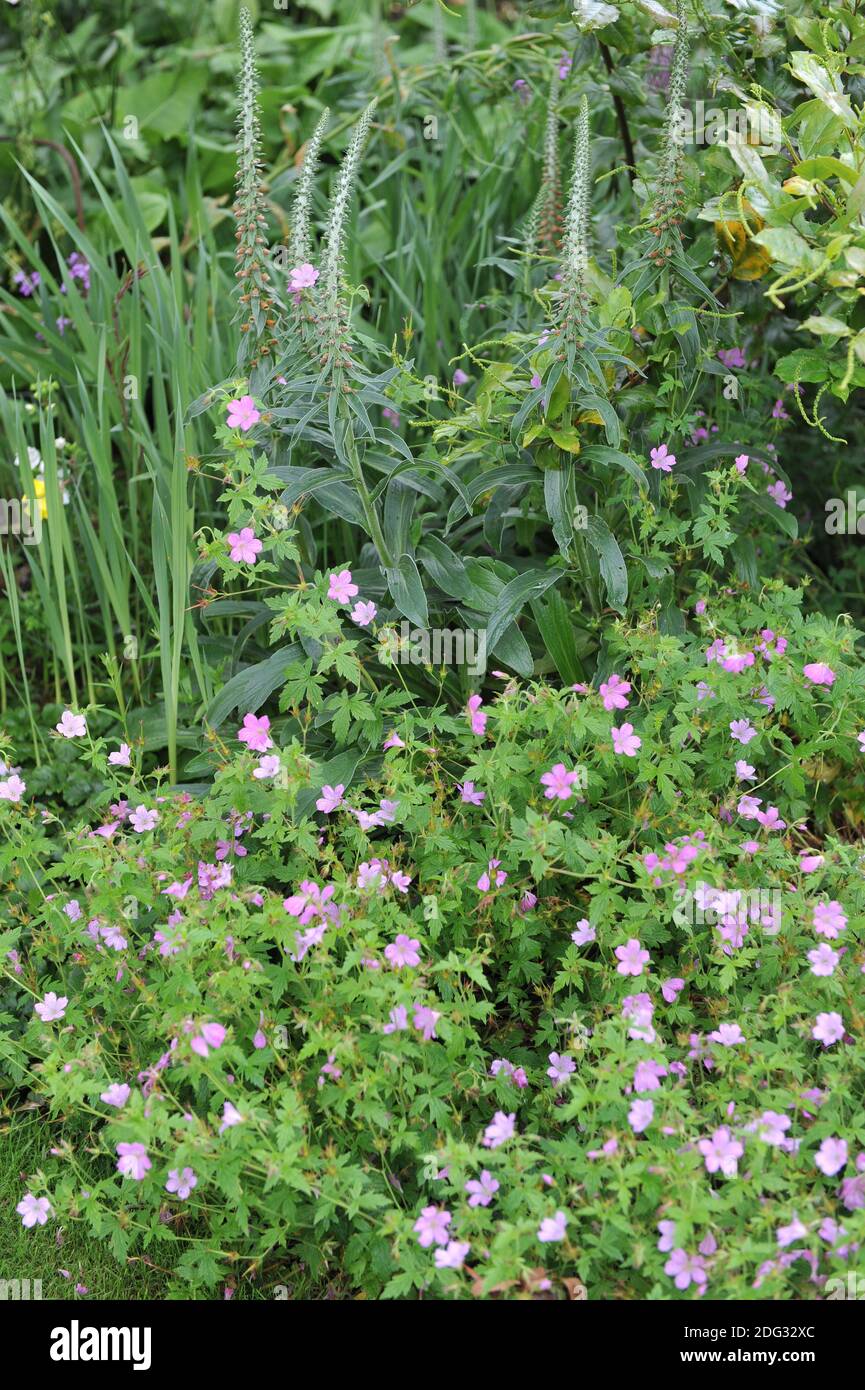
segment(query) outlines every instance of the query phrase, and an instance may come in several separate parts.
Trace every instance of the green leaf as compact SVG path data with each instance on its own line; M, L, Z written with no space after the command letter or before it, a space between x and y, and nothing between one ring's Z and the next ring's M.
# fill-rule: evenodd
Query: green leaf
M628 582L627 569L620 547L603 519L597 515L589 516L586 532L586 539L598 557L601 575L604 581L610 606L623 611L628 592Z
M255 713L273 692L281 685L287 667L304 655L299 643L293 643L278 650L265 660L241 671L230 679L211 703L205 716L206 722L215 727L221 724L232 710Z
M410 555L404 554L399 557L396 567L384 569L391 596L395 605L401 613L418 627L426 629L429 623L429 618L427 602L417 565Z
M490 649L494 649L508 624L516 618L526 604L539 596L564 576L564 570L547 571L530 571L519 575L503 587L489 616L487 623L487 642Z

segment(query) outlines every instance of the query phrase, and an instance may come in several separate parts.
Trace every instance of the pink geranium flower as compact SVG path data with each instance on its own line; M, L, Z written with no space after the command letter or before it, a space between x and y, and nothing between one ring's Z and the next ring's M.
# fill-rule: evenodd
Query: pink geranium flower
M509 1139L513 1137L515 1130L515 1113L506 1114L501 1111L497 1111L492 1120L485 1130L482 1142L483 1146L492 1149L498 1147Z
M848 1146L845 1140L834 1136L823 1139L815 1159L815 1164L825 1175L830 1177L834 1176L846 1165L848 1157Z
M541 1243L552 1243L559 1242L565 1239L568 1217L563 1211L557 1210L554 1216L543 1219L538 1230L537 1237Z
M315 285L319 277L319 271L309 263L304 263L291 269L290 274L289 287L292 292L297 292Z
M116 1150L118 1156L117 1169L123 1176L131 1178L136 1181L142 1181L152 1164L144 1145L137 1143L117 1143Z
M57 732L62 736L68 738L82 737L86 734L87 728L84 716L76 714L69 710L65 710L59 722L55 727Z
M237 737L238 741L246 743L250 750L264 753L269 748L273 746L273 742L269 735L270 719L266 716L258 717L249 711L244 717L242 727L238 730Z
M614 753L634 757L641 746L641 739L635 734L631 723L625 722L621 726L612 728L611 733Z
M562 763L557 763L552 769L541 776L540 780L546 789L544 794L546 799L552 799L569 800L572 794L572 786L579 778L579 773L575 771L568 771Z
M744 1146L740 1141L733 1138L725 1125L714 1131L711 1139L701 1139L698 1143L698 1147L704 1158L706 1168L709 1173L714 1173L720 1170L725 1176L734 1177L738 1175L738 1159L744 1154Z
M600 685L599 690L605 710L610 711L614 709L625 709L629 703L627 696L631 689L631 683L621 678L616 674L612 674L608 680Z
M41 1019L45 1023L57 1021L63 1018L69 1001L66 996L58 997L54 990L45 994L42 1000L34 1005L34 1011Z
M239 532L233 532L228 535L229 557L233 562L254 564L257 556L263 548L263 543L255 537L254 530L250 527L245 527Z
M812 1030L812 1037L816 1040L821 1041L825 1049L841 1040L844 1035L844 1025L840 1013L834 1012L822 1012L817 1014L816 1022Z
M663 444L658 447L650 450L651 467L669 474L677 462L676 456L669 452L666 444Z
M813 685L820 685L831 686L836 678L836 673L826 663L819 662L806 664L803 668L803 674L806 680Z
M615 954L619 962L616 972L628 976L638 976L642 974L644 967L650 960L650 953L642 947L640 941L631 937L625 945L621 945L615 948Z
M329 599L339 604L346 604L359 593L358 585L353 584L351 570L345 569L336 573L331 573L329 577L329 584L327 595Z
M407 966L414 967L420 964L420 942L404 933L400 933L396 937L394 942L386 947L384 953L385 957L394 969L400 969Z
M488 716L481 711L482 699L481 695L475 694L470 697L467 704L467 709L472 733L479 736L484 734Z
M229 428L238 428L244 432L248 431L260 420L261 416L252 397L247 395L229 402L228 407L227 424Z

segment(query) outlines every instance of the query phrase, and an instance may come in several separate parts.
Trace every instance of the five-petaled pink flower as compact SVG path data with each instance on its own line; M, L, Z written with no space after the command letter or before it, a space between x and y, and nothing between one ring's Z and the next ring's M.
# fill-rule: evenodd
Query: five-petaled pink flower
M384 953L385 957L394 969L400 969L407 966L414 967L420 964L420 942L404 933L399 933L394 942L386 947Z
M29 1230L36 1225L45 1225L52 1209L49 1200L45 1197L36 1198L33 1194L27 1193L16 1207L16 1212L22 1217L22 1225Z
M498 1147L509 1139L513 1137L515 1130L515 1112L508 1114L497 1110L492 1121L486 1127L482 1141L483 1146L492 1149Z
M568 1219L565 1212L557 1210L554 1216L543 1219L538 1230L537 1237L540 1242L545 1243L559 1242L565 1239L566 1229Z
M470 1180L465 1183L465 1190L469 1194L468 1207L489 1206L495 1193L500 1187L499 1183L488 1170L483 1170L477 1180Z
M415 1223L413 1229L418 1235L418 1243L423 1248L427 1248L432 1245L446 1246L450 1239L448 1228L452 1219L452 1214L448 1211L433 1204L422 1209L421 1214Z
M304 263L291 269L289 285L290 290L295 293L315 285L319 277L319 271L309 263Z
M254 564L258 555L263 548L263 543L255 537L254 530L250 527L243 527L240 532L233 532L228 535L229 557L234 563L243 563Z
M628 976L638 976L642 974L644 967L650 960L650 953L643 948L639 940L631 937L626 944L615 947L615 954L619 962L616 972Z
M843 1139L834 1136L823 1139L815 1159L815 1164L825 1175L830 1177L834 1176L846 1165L848 1157L848 1149L847 1142Z
M746 746L753 738L757 736L757 731L747 719L739 719L730 722L729 728L732 738Z
M345 784L337 784L336 786L324 785L321 789L321 795L316 801L316 808L325 814L329 814L338 808L342 801L345 790Z
M67 996L58 997L53 990L45 994L42 1001L38 1002L34 1005L34 1011L45 1023L59 1020L64 1017L65 1011L68 1004Z
M614 753L634 757L641 746L642 740L635 734L631 723L627 722L618 727L612 727L611 731Z
M55 727L57 732L63 737L72 738L84 736L87 731L86 722L84 716L76 714L69 710L65 710L59 722Z
M238 730L237 737L238 741L245 742L250 750L262 753L274 745L269 735L270 721L268 716L257 717L249 711L244 717L242 727Z
M711 1139L701 1139L698 1143L698 1147L704 1158L706 1168L709 1173L714 1173L720 1170L725 1176L734 1177L738 1175L738 1160L744 1153L744 1145L733 1137L725 1125L715 1130Z
M346 604L359 593L358 585L353 584L351 570L345 569L335 573L331 573L329 577L329 585L326 597L339 604Z
M545 789L545 799L569 800L571 796L573 784L579 780L579 771L568 771L562 763L557 763L552 769L541 776L540 780Z
M627 696L631 689L631 683L623 679L616 674L612 674L607 681L602 683L599 688L605 710L610 711L614 709L625 709L629 703Z
M377 614L377 605L373 602L362 602L358 601L355 605L351 613L351 620L361 627L369 627L374 620Z
M136 1181L142 1181L152 1164L142 1143L117 1143L116 1150L118 1156L117 1169L123 1176L131 1178Z
M840 1013L834 1012L822 1012L817 1014L816 1022L812 1030L812 1037L816 1040L821 1041L826 1048L841 1040L844 1035L844 1025Z
M663 444L656 448L652 448L650 452L651 467L669 474L677 462L676 456L669 452L666 444Z
M248 395L228 402L228 409L227 424L229 428L238 428L244 432L248 431L260 420L261 416L252 397Z

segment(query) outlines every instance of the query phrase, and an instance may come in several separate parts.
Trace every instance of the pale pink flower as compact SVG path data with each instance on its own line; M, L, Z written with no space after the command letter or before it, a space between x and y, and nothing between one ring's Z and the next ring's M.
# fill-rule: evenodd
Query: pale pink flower
M611 731L614 753L634 757L641 746L642 740L633 732L633 724L626 722L619 727L612 727Z
M540 780L546 789L544 794L546 799L552 799L569 800L572 794L572 786L579 778L579 773L575 771L568 771L562 763L557 763L552 769L541 776Z
M33 1194L27 1193L16 1207L16 1212L21 1216L23 1227L30 1229L37 1225L45 1225L52 1210L49 1200L45 1197L36 1198Z
M317 799L315 804L317 809L325 814L329 814L336 810L342 802L345 790L344 784L338 784L334 786L324 785L321 790L321 796Z
M805 679L813 685L820 685L831 686L836 678L836 673L826 663L818 662L806 664L803 668Z
M60 721L55 727L57 732L63 737L72 738L84 736L88 730L84 716L76 714L69 710L65 710Z
M457 1269L461 1268L470 1250L470 1243L451 1240L444 1249L437 1248L434 1253L434 1262L437 1269Z
M0 782L0 800L8 801L11 803L19 803L26 790L26 785L22 779L16 774L12 774L11 776Z
M130 815L129 820L130 826L139 834L153 829L159 820L159 812L154 809L148 810L144 805L139 805Z
M351 618L358 626L365 627L369 627L376 617L377 613L377 605L373 602L357 602L354 607L351 613Z
M488 716L481 711L482 699L481 695L475 694L470 697L467 704L467 708L472 734L481 735L485 732Z
M638 1099L633 1102L628 1113L628 1119L634 1133L643 1133L654 1118L654 1105L652 1101Z
M248 395L228 402L227 424L229 428L238 428L244 432L248 431L261 419L261 415L256 406L252 397Z
M116 1150L118 1156L117 1169L123 1176L131 1178L136 1181L142 1181L152 1164L144 1145L137 1143L117 1143Z
M304 263L290 270L289 289L295 293L315 285L319 277L319 271L309 263Z
M327 593L327 597L339 604L346 604L359 593L358 585L353 584L351 570L345 569L337 573L331 573L329 579L329 585Z
M66 996L58 997L53 990L45 994L41 1002L34 1003L34 1011L41 1019L45 1023L57 1021L63 1018L69 1001Z
M667 444L661 444L659 447L650 449L651 468L670 473L672 468L677 462L676 456L668 452Z
M464 804L469 804L477 806L482 804L485 798L486 793L476 789L473 781L467 781L462 784L458 784L458 790L461 795L461 799Z
M485 1129L482 1141L483 1146L492 1149L496 1148L514 1136L515 1131L515 1112L508 1114L497 1110L493 1119Z
M815 903L813 910L813 925L816 933L831 939L835 939L845 927L848 919L839 901L833 901Z
M198 1180L196 1175L191 1167L187 1166L181 1170L175 1169L169 1170L168 1177L165 1187L168 1192L174 1194L179 1199L184 1200L189 1197Z
M757 731L747 719L738 719L731 722L729 726L731 735L734 740L746 745L757 735Z
M823 1043L824 1049L843 1039L845 1029L841 1015L834 1012L822 1012L817 1014L816 1022L812 1030L812 1037Z
M807 957L811 963L811 973L818 977L828 977L832 975L840 959L839 953L832 949L827 943L823 942L819 947L807 953Z
M279 755L265 755L260 758L258 767L254 769L252 775L255 780L268 780L278 776L281 770L281 764Z
M489 891L492 885L494 872L494 877L495 887L502 887L506 881L508 876L506 872L500 869L500 861L496 859L491 859L488 863L488 869L480 877L477 882L477 887L480 891L485 892Z
M470 1194L468 1202L469 1207L489 1206L495 1193L499 1190L500 1184L488 1170L482 1170L479 1180L470 1180L465 1183L465 1191Z
M709 1173L714 1173L720 1170L725 1176L734 1177L738 1175L738 1160L744 1153L744 1146L740 1141L732 1137L727 1126L722 1126L714 1131L711 1139L701 1139L698 1144L699 1151L703 1154L706 1168Z
M589 944L596 940L596 930L589 921L588 919L580 919L577 923L575 931L571 933L571 939L576 945L581 946Z
M452 1219L452 1214L448 1211L433 1204L422 1209L421 1214L415 1223L413 1229L417 1232L419 1245L423 1248L427 1248L432 1245L447 1246L450 1238L448 1228Z
M565 1212L557 1210L554 1216L543 1219L537 1233L537 1239L542 1243L556 1243L565 1239L568 1218Z
M848 1148L846 1140L832 1136L824 1138L815 1159L816 1166L828 1177L833 1177L846 1165L848 1158Z
M130 767L131 751L129 745L123 742L118 749L109 753L108 758L109 764L126 767Z
M243 563L254 564L258 555L263 548L263 543L255 537L254 530L250 527L243 527L240 532L232 532L227 537L227 543L229 547L229 558L236 563Z
M125 1083L112 1083L104 1092L100 1093L100 1099L106 1104L119 1109L123 1107L128 1100L131 1093L131 1089L129 1085Z
M626 944L615 947L615 954L618 960L617 973L627 976L638 976L642 974L644 967L650 960L650 953L643 948L639 940L631 937Z
M755 767L743 759L738 759L735 765L737 780L742 781L755 781Z
M250 750L263 753L273 746L273 742L269 735L270 721L268 716L258 717L249 711L244 717L242 725L237 734L238 741L246 743Z
M396 937L394 942L386 947L384 953L385 957L394 969L400 969L404 967L416 967L420 962L420 944L418 940L410 937L404 933L400 933Z
M626 681L616 674L612 674L607 681L600 685L599 690L605 710L610 711L614 709L625 709L629 703L627 696L632 687L630 682Z

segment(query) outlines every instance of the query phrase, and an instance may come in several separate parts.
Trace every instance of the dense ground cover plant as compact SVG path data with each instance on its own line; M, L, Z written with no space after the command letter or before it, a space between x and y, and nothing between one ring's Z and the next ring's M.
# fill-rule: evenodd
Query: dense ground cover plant
M217 754L219 767L208 798L173 793L142 774L128 747L112 748L67 711L57 730L106 781L95 819L64 834L13 773L5 782L3 874L15 883L3 946L7 1024L1 1046L11 1079L32 1088L55 1135L51 1157L22 1198L24 1221L82 1221L121 1256L142 1251L197 1289L249 1279L285 1284L292 1264L341 1275L370 1294L528 1292L582 1280L592 1297L694 1296L715 1280L725 1296L814 1296L828 1278L860 1263L863 1199L861 852L848 833L814 833L836 805L861 819L865 697L853 630L801 617L795 595L778 587L747 605L709 598L703 635L664 636L653 622L611 632L612 671L596 691L504 682L500 694L460 715L408 706L378 722L386 749L374 772L341 781L268 720L248 713Z
M859 6L599 3L391 8L317 0L276 19L225 4L180 32L172 4L130 19L83 96L52 63L52 30L26 15L22 71L1 70L14 100L38 107L37 148L8 150L10 248L0 343L5 488L40 526L34 545L2 546L0 798L0 1034L4 1119L19 1127L37 1113L49 1137L14 1205L37 1258L68 1230L162 1276L172 1296L255 1296L329 1290L370 1297L817 1298L862 1265L865 1199L862 974L865 712L856 495L838 439L858 440L860 195ZM172 42L151 72L147 47L156 29ZM831 533L821 515L840 495L846 525ZM203 84L200 45L221 81ZM849 554L834 585L824 566Z

